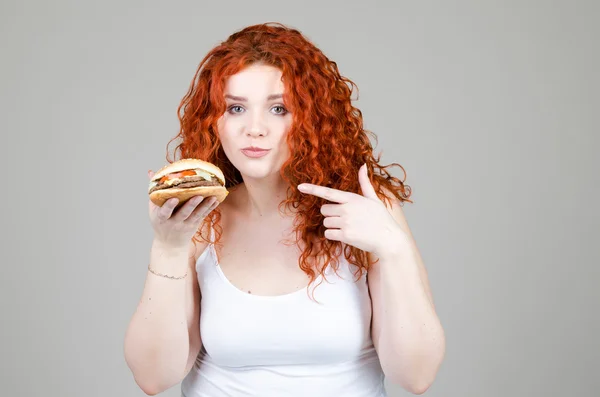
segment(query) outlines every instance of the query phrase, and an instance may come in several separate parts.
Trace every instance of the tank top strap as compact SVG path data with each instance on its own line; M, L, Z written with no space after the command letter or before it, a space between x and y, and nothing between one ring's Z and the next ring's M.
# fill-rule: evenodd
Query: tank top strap
M213 225L209 223L209 242L206 246L204 250L198 258L196 262L196 270L200 282L211 276L216 270L217 263L216 256L214 251L215 233Z

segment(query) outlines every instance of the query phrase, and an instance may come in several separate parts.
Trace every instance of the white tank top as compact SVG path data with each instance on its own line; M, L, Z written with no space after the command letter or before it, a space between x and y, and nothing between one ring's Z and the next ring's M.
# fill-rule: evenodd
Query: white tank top
M352 273L356 268L341 257L338 275L330 268L326 272L326 282L321 276L310 288L317 302L310 299L306 288L285 295L273 296L253 295L242 291L229 282L219 265L213 244L209 244L196 263L198 280L202 294L200 325L202 348L193 367L181 384L182 397L258 396L263 397L311 396L378 397L386 397L383 372L370 335L371 303L365 274L357 283Z

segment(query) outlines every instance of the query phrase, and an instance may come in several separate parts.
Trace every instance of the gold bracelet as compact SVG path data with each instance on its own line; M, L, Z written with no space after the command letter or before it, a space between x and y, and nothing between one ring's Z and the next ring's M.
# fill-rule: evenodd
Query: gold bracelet
M178 280L176 279L182 279L186 277L188 273L187 272L182 276L176 277L178 276L172 276L156 272L149 265L148 268L148 270L153 274L162 277L172 279Z

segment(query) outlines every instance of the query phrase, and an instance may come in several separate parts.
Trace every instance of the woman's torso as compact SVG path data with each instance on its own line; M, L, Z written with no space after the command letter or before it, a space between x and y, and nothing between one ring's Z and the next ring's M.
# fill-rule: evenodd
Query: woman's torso
M218 250L211 243L197 260L196 267L202 298L201 302L200 333L203 345L195 365L182 383L182 395L187 397L228 396L329 396L333 395L381 397L386 395L383 384L384 377L370 336L371 304L365 274L357 282L353 273L357 269L341 257L337 274L330 268L311 285L307 286L309 279L298 266L299 249L292 244L281 244L282 234L286 235L283 219L257 223L247 222L235 222L227 213L228 207L222 206L223 246Z

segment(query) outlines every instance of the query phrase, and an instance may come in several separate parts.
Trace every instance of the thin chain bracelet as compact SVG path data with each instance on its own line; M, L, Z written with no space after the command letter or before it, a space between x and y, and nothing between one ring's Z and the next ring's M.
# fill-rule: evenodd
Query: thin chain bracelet
M148 265L148 269L151 273L161 277L172 279L176 280L185 278L186 277L188 273L187 272L182 276L176 277L178 276L172 276L156 272L149 266Z

